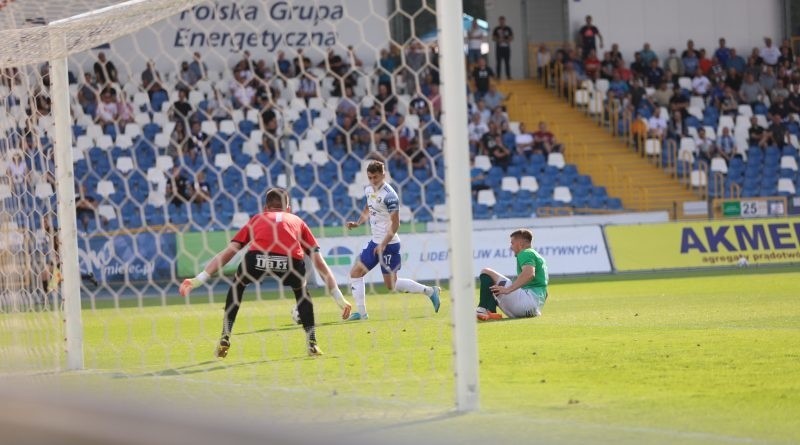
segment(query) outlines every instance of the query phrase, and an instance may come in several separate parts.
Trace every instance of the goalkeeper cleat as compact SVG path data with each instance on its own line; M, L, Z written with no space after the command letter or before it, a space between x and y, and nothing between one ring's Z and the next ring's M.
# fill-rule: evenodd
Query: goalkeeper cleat
M358 312L353 312L347 319L347 321L354 321L365 320L369 319L368 314L363 314L363 315Z
M308 355L312 357L321 356L323 355L323 352L316 343L309 343L308 348Z
M476 310L476 316L479 321L488 321L499 320L503 318L502 314L493 312L479 306Z
M435 312L438 313L440 306L440 293L441 289L439 286L435 286L431 288L433 289L432 293L429 297L433 305Z
M230 341L228 337L224 335L220 340L216 348L215 353L215 358L226 358L227 354L230 347Z
M193 287L191 281L191 279L185 279L182 283L179 288L179 292L182 297L188 297Z
M343 306L342 311L342 319L344 320L348 320L351 315L351 311L352 307L349 303L347 303Z

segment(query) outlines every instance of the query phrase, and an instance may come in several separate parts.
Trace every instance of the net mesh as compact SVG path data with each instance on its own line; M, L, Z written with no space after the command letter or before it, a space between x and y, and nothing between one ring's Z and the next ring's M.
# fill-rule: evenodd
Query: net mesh
M399 192L404 245L440 243L446 251L445 236L425 236L426 223L443 218L445 201L436 51L422 36L436 29L432 5L354 1L343 3L316 1L301 5L279 2L130 1L122 4L85 0L59 3L58 9L25 0L8 3L0 14L8 27L0 44L2 131L0 146L6 178L2 186L2 331L11 333L0 342L2 371L62 369L64 353L61 292L57 234L58 224L48 59L69 54L71 129L82 288L85 364L96 373L78 384L115 386L108 379L124 380L129 390L154 385L166 393L220 401L235 397L253 402L293 400L301 409L324 406L336 395L350 395L349 413L366 413L364 399L407 412L423 406L448 406L452 393L450 333L447 318L433 311L424 286L415 289L419 295L373 294L383 281L377 270L367 275L370 323L344 324L325 286L312 287L320 343L333 358L315 362L303 361L306 339L289 315L295 303L291 292L266 281L249 286L233 334L232 354L223 362L213 361L214 344L219 337L224 297L241 254L217 277L186 301L177 296L177 283L196 274L264 204L264 192L273 185L288 188L292 210L313 228L339 284L347 286L349 270L369 234L361 229L348 233L342 226L358 218L365 205L366 163L378 159L386 164L389 182ZM401 276L429 283L445 278L446 271L428 268L405 255ZM65 37L65 47L51 46L54 34Z

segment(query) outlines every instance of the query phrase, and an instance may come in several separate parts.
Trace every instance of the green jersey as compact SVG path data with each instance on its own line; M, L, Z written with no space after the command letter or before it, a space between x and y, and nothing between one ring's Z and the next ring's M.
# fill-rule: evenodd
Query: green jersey
M542 256L532 248L528 248L519 252L516 257L517 263L517 274L520 274L524 265L529 265L534 267L535 275L531 281L521 287L525 289L545 288L548 284L548 271L546 262Z

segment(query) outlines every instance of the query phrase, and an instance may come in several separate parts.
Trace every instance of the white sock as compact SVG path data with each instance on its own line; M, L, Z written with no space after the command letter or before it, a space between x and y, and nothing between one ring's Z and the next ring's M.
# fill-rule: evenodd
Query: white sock
M364 281L363 277L359 278L352 278L351 276L350 283L351 291L356 305L359 312L361 315L367 314L366 308L365 297L365 288Z
M338 287L334 287L334 288L329 290L331 294L332 297L339 306L342 307L345 305L344 297L342 292L341 291Z
M410 279L400 278L396 278L395 290L397 291L407 293L422 293L429 297L432 294L433 290L431 287L423 285L417 282Z

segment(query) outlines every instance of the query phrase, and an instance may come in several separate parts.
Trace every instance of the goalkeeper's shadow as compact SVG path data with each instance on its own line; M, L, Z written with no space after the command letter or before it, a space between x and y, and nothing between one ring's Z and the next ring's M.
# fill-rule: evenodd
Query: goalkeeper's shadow
M290 357L275 359L240 362L217 360L209 360L179 367L175 367L167 368L162 370L146 372L138 374L115 374L113 378L125 379L136 378L169 377L177 377L195 374L217 371L229 370L233 368L261 365L269 363L284 362L292 362L306 360L309 358L301 354L296 357Z
M280 331L286 331L298 329L302 329L301 325L293 324L287 324L279 326L243 332L237 332L236 335L249 335ZM331 326L352 326L363 325L363 322L349 322L345 320L328 321L314 324L317 328ZM394 321L399 321L397 320L390 320L370 319L367 323L372 324ZM427 316L422 315L418 316L405 318L402 320L421 319L428 318Z

